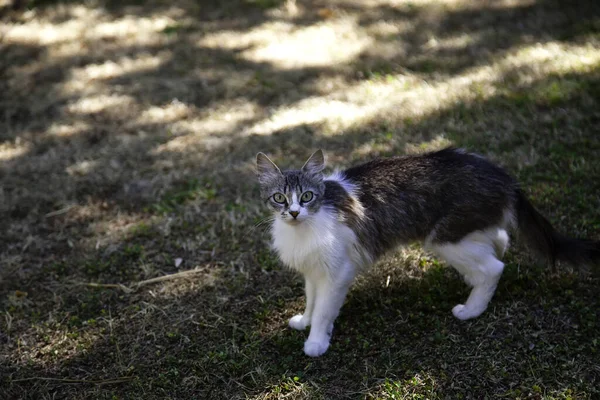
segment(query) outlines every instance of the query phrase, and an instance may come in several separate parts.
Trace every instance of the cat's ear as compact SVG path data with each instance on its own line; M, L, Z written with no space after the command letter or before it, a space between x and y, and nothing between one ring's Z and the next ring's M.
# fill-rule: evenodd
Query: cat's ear
M282 174L280 169L263 153L259 152L256 159L257 168L257 172L260 180L273 176L277 176Z
M319 149L311 155L302 168L302 171L308 173L317 174L321 172L325 167L325 160L323 152L321 149Z

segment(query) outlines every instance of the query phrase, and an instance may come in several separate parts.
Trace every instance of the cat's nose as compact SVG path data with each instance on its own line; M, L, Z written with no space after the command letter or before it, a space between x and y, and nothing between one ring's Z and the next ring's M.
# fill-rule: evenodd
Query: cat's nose
M293 218L295 219L299 214L299 212L297 211L289 211L289 214L292 215Z

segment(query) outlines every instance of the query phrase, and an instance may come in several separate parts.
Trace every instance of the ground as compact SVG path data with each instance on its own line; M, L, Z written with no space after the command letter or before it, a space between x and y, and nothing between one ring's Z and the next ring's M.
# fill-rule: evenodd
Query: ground
M303 309L302 279L283 267L268 247L269 236L253 170L256 152L263 151L284 167L298 167L317 147L325 150L331 170L380 156L414 153L456 144L499 162L519 180L532 201L563 233L600 240L600 5L597 1L521 0L393 0L69 1L30 0L16 9L0 1L0 312L0 398L189 399L363 398L404 399L511 398L600 399L600 279L595 271L562 265L548 267L517 245L505 258L507 268L488 311L473 321L454 320L450 308L465 299L469 291L454 271L412 244L388 256L356 282L337 321L332 344L325 356L314 360L301 353L306 333L287 329L287 320Z

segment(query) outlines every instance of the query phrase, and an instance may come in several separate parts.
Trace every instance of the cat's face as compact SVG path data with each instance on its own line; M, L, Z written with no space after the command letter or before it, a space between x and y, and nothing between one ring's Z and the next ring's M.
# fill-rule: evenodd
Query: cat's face
M262 153L257 154L257 170L261 191L261 196L263 200L274 213L275 217L291 225L303 223L313 217L321 206L324 188L322 172L325 166L323 152L319 150L314 153L300 170L281 171L267 156Z

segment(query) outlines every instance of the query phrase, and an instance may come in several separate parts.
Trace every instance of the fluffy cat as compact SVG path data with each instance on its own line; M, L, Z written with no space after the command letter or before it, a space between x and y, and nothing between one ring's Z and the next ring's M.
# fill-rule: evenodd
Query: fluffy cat
M262 199L275 213L271 232L274 248L285 265L300 272L305 277L306 307L304 313L293 317L289 322L290 327L301 330L311 326L303 351L309 356L320 356L328 350L334 322L355 276L387 252L404 243L422 241L425 247L454 267L473 289L465 303L457 305L451 310L455 317L464 320L476 317L485 311L493 295L504 267L500 260L508 247L510 229L518 230L532 249L552 262L559 260L576 264L594 262L600 260L600 242L568 238L556 232L548 221L538 213L524 195L517 182L502 169L483 158L459 149L450 148L420 155L377 159L324 177L325 162L323 152L318 149L299 170L282 171L263 153L257 154L257 169Z

